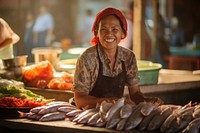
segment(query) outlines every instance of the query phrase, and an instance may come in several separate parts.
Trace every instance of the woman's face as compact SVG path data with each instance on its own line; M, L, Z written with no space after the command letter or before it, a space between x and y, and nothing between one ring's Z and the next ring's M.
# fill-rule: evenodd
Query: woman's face
M120 25L120 21L115 17L117 16L112 15L108 15L110 16L107 16L101 20L99 24L98 33L97 35L102 46L106 49L111 49L116 48L119 43L121 40L121 39L125 37L125 35L123 31L121 26Z

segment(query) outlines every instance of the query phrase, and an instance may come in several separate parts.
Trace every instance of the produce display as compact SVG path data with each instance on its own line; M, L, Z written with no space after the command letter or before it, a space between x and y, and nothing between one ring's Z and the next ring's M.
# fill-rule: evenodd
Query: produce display
M47 121L64 120L68 120L74 123L79 124L98 127L104 127L110 129L123 130L127 131L132 129L153 131L168 132L196 133L200 132L199 131L200 119L200 104L195 104L189 103L183 106L179 105L157 105L152 103L144 102L140 103L136 105L125 103L125 98L123 97L113 103L108 102L104 101L96 106L96 108L86 109L80 109L68 103L69 102L55 101L51 102L43 106L33 108L27 113L20 112L20 117L29 119L36 120L43 122Z
M13 107L17 108L22 107L35 107L44 105L52 100L45 99L43 96L35 94L36 93L31 92L31 91L24 88L24 84L21 82L13 80L1 79L0 80L0 107L4 107L2 108L9 107Z
M27 65L24 69L23 76L23 82L24 82L26 86L40 88L58 89L65 90L71 90L72 86L73 79L73 75L66 72L56 72L54 68L50 62L48 61L41 61L40 63L28 66Z

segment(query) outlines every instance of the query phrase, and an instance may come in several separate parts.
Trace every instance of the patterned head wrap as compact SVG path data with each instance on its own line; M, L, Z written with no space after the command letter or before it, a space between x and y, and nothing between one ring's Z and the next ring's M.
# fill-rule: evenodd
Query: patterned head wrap
M120 10L113 8L106 8L102 10L97 14L93 24L92 31L94 35L94 37L91 41L92 44L95 45L99 43L99 40L97 36L99 22L100 22L102 18L107 17L105 16L113 15L117 16L120 21L120 23L126 38L127 32L127 22L124 16Z

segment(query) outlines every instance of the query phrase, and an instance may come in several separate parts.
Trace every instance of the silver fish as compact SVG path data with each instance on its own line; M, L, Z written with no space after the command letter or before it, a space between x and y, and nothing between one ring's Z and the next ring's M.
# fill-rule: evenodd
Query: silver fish
M59 111L67 113L78 108L71 106L66 106L62 107L64 106L60 107L59 106L58 111Z
M138 126L141 122L144 116L141 114L141 108L143 107L144 103L138 103L140 104L136 105L137 106L128 119L125 125L124 130L129 130L133 129Z
M66 112L66 116L70 117L74 117L78 115L82 112L84 111L80 109L76 109L71 111L67 113Z
M46 104L46 106L49 106L55 104L67 104L72 106L74 106L69 103L70 102L61 101L53 101Z
M122 119L127 118L130 116L134 108L134 106L137 106L135 105L130 104L126 104L123 106L122 107L120 111L120 116Z
M115 112L124 105L125 98L123 97L119 99L112 105L112 106L108 111L106 114L105 119L105 121L109 121Z
M160 114L160 108L154 108L154 110L152 110L150 114L148 116L144 117L144 118L141 122L138 128L140 130L144 130L148 128L146 127L148 127L150 122L153 118L154 116Z
M161 132L166 132L168 128L169 128L171 123L172 123L172 121L176 120L176 119L178 116L178 114L174 112L170 115L169 114L169 118L168 116L167 118L161 126L160 129Z
M191 124L190 126L190 124L180 133L199 133L199 127L195 126L197 125Z
M192 115L194 108L195 107L191 107L190 106L186 107L185 109L185 107L180 110L177 111L175 116L174 119L170 119L172 120L168 123L167 124L167 125L164 131L167 132L177 132L181 130L186 127L193 118Z
M113 103L104 101L102 103L101 101L99 112L99 114L102 120L105 120L106 114L111 107L112 107Z
M102 120L103 119L99 118L96 123L95 126L97 127L101 127L105 126L107 122Z
M88 120L95 114L97 113L94 111L87 113L86 115L80 118L77 122L79 124L87 124Z
M90 117L90 118L87 123L87 125L94 126L97 122L97 121L100 117L99 112L96 113Z
M127 118L120 119L120 120L117 125L116 130L120 130L120 131L124 129L127 119L128 121L128 116Z
M195 108L194 112L193 113L193 117L196 118L200 118L200 108Z
M148 116L155 107L156 106L152 104L154 103L148 102L144 102L145 105L141 108L141 113L143 114L141 115Z
M32 108L30 111L30 112L35 113L37 113L41 110L47 107L48 106L43 105L45 106L40 106Z
M92 109L88 109L83 111L79 114L78 115L75 119L71 120L74 122L80 121L78 120L80 119L88 114L88 113L93 112L97 110L96 108L90 108Z
M70 104L66 103L62 103L58 104L54 104L47 106L39 111L38 114L43 114L41 115L47 114L52 112L56 112L58 109L59 108L64 106L68 106Z
M67 117L66 116L65 114L67 113L61 112L52 112L54 113L49 113L42 116L39 120L40 121L44 122L49 121L62 120L63 120Z
M110 128L108 129L113 128L117 125L121 118L120 117L120 112L121 108L119 108L113 115L110 120L106 123L106 128Z
M150 122L147 128L147 130L149 130L150 131L159 129L163 123L166 119L168 116L169 118L170 113L171 115L173 111L172 110L170 107L167 107L159 113L154 116Z
M19 114L19 118L29 118L27 117L33 114L34 113L30 112L26 113L21 111L17 111Z
M197 119L192 120L188 125L182 132L183 133L199 133L200 123L200 118L195 118Z

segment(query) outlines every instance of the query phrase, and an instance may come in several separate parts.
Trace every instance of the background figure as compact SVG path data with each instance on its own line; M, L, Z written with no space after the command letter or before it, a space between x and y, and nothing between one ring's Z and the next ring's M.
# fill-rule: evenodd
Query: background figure
M26 23L25 28L26 30L24 36L24 41L23 39L25 48L25 54L28 55L28 62L32 62L34 61L33 59L33 55L31 53L32 48L34 47L33 40L33 30L34 22L35 18L34 20L34 15L30 12L28 12L26 19Z
M42 5L39 10L39 14L35 22L35 24L33 28L34 34L34 45L38 47L44 47L50 45L52 40L53 40L53 31L54 25L53 16L49 13L47 5Z
M179 24L178 19L177 17L172 17L171 22L171 29L170 42L171 46L183 46L184 44L184 32L179 28Z
M160 63L160 65L161 63L163 68L167 68L168 64L167 66L167 61L165 60L165 56L170 55L169 46L169 42L165 37L165 24L164 20L161 15L162 14L158 13L157 24L157 32L156 39L157 37L156 50L156 62Z
M84 19L80 28L80 31L77 37L77 43L81 44L85 45L83 44L89 45L90 43L90 41L93 36L92 31L91 33L93 23L94 21L93 13L91 9L87 9L86 11L86 15Z
M126 18L128 28L127 31L128 32L127 37L122 40L121 41L119 44L119 45L129 49L132 50L133 50L133 22L131 21L131 17L129 12L125 10L123 11L122 11L124 15Z

